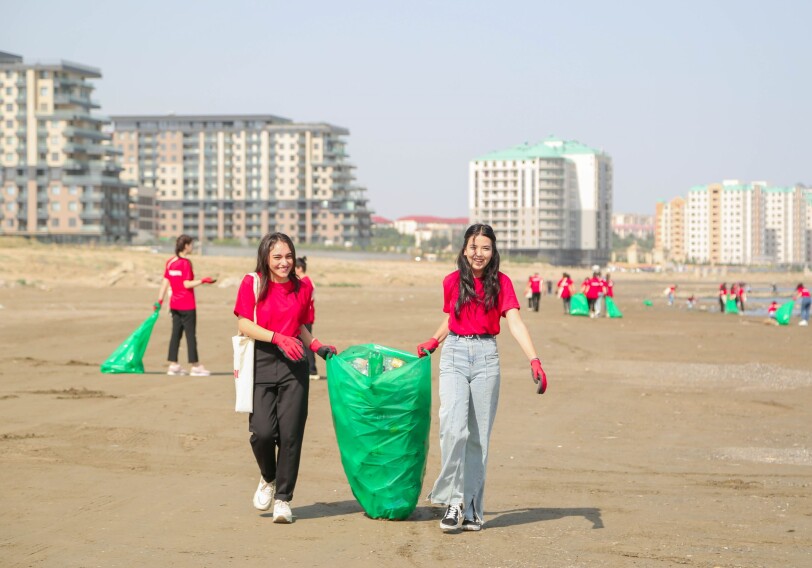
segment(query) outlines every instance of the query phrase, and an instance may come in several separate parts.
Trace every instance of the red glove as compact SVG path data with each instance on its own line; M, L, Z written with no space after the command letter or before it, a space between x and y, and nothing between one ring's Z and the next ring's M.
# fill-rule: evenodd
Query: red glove
M297 362L304 359L304 350L302 342L298 339L275 332L271 342L279 347L285 357L292 361Z
M201 279L201 283L204 284L213 284L217 280L210 277L205 277Z
M157 311L161 309L163 302L163 300L158 300L153 304L154 310L155 311Z
M337 354L337 348L331 345L325 345L321 344L318 340L314 338L309 346L310 350L316 353L325 360L329 357L333 355Z
M542 394L546 391L547 385L547 379L546 374L542 368L540 360L537 358L533 358L530 363L531 367L531 376L537 387L537 394Z
M432 337L431 339L417 346L417 352L419 357L423 357L434 352L438 348L439 344L438 340Z

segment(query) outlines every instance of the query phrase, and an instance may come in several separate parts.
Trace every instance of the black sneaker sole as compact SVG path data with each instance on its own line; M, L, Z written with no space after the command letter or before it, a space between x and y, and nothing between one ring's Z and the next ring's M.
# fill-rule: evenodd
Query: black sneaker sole
M482 524L474 522L465 523L465 521L462 525L462 530L465 531L478 531L482 530Z

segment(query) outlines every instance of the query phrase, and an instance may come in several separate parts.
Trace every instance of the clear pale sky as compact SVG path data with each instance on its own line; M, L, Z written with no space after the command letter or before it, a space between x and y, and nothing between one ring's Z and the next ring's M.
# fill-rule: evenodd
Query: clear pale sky
M656 201L685 194L690 186L724 179L765 180L777 185L812 184L812 35L812 2L804 1L553 1L311 1L38 1L0 0L0 50L21 54L28 60L65 59L101 68L104 77L95 83L103 114L269 113L303 121L322 121L348 127L351 159L377 213L392 218L410 214L467 215L468 162L481 154L554 135L603 149L614 158L615 212L652 212Z

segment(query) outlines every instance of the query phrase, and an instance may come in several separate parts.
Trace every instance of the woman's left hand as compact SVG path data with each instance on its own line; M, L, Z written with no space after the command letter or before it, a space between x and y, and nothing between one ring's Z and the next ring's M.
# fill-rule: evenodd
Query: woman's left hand
M310 350L316 353L325 360L330 356L337 354L337 348L331 345L324 345L316 339L314 338L309 346Z
M540 359L535 358L530 361L531 369L531 376L537 387L537 394L542 394L546 391L547 385L547 377L541 365Z

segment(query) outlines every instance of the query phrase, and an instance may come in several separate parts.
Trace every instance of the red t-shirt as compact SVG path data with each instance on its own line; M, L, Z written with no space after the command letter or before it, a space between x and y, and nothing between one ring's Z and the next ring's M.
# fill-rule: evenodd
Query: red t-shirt
M311 291L311 299L308 310L306 318L305 324L313 324L315 319L314 296ZM300 282L306 282L311 288L314 292L314 286L311 280L307 276L303 276Z
M810 297L810 292L808 288L804 287L799 291L800 297Z
M611 297L613 297L613 291L614 281L610 280L608 281L604 281L605 291L606 296Z
M170 309L177 310L192 310L196 309L195 297L193 288L187 288L182 284L186 281L194 280L194 276L191 262L188 258L178 257L173 257L166 262L164 277L169 280L171 288Z
M542 280L539 276L531 276L529 280L531 288L531 292L535 294L540 292Z
M512 282L505 274L499 271L498 276L500 289L496 307L486 311L484 304L484 286L481 279L474 277L475 291L482 302L469 302L461 309L459 319L455 314L455 307L459 294L459 285L460 275L458 270L446 276L443 282L444 296L443 311L449 314L449 329L453 332L460 335L479 334L488 334L497 335L500 331L500 317L504 317L507 311L511 309L519 309L519 305Z
M301 281L298 293L294 293L294 283L290 281L286 283L270 283L266 297L256 305L256 323L265 329L285 335L295 337L299 336L299 327L306 322L307 314L312 298L312 285L306 281ZM241 316L253 321L255 301L254 290L254 278L249 274L244 277L238 292L234 312L235 316Z
M727 295L727 289L724 287L720 287L719 292L720 297L723 297Z
M571 294L570 288L573 283L571 279L567 278L563 278L558 282L557 287L562 290L560 297L564 299L570 298Z
M602 291L603 289L603 280L597 277L593 277L585 281L586 289L585 295L589 299L597 299Z
M768 307L768 314L772 314L776 312L778 307L778 306L775 302Z

